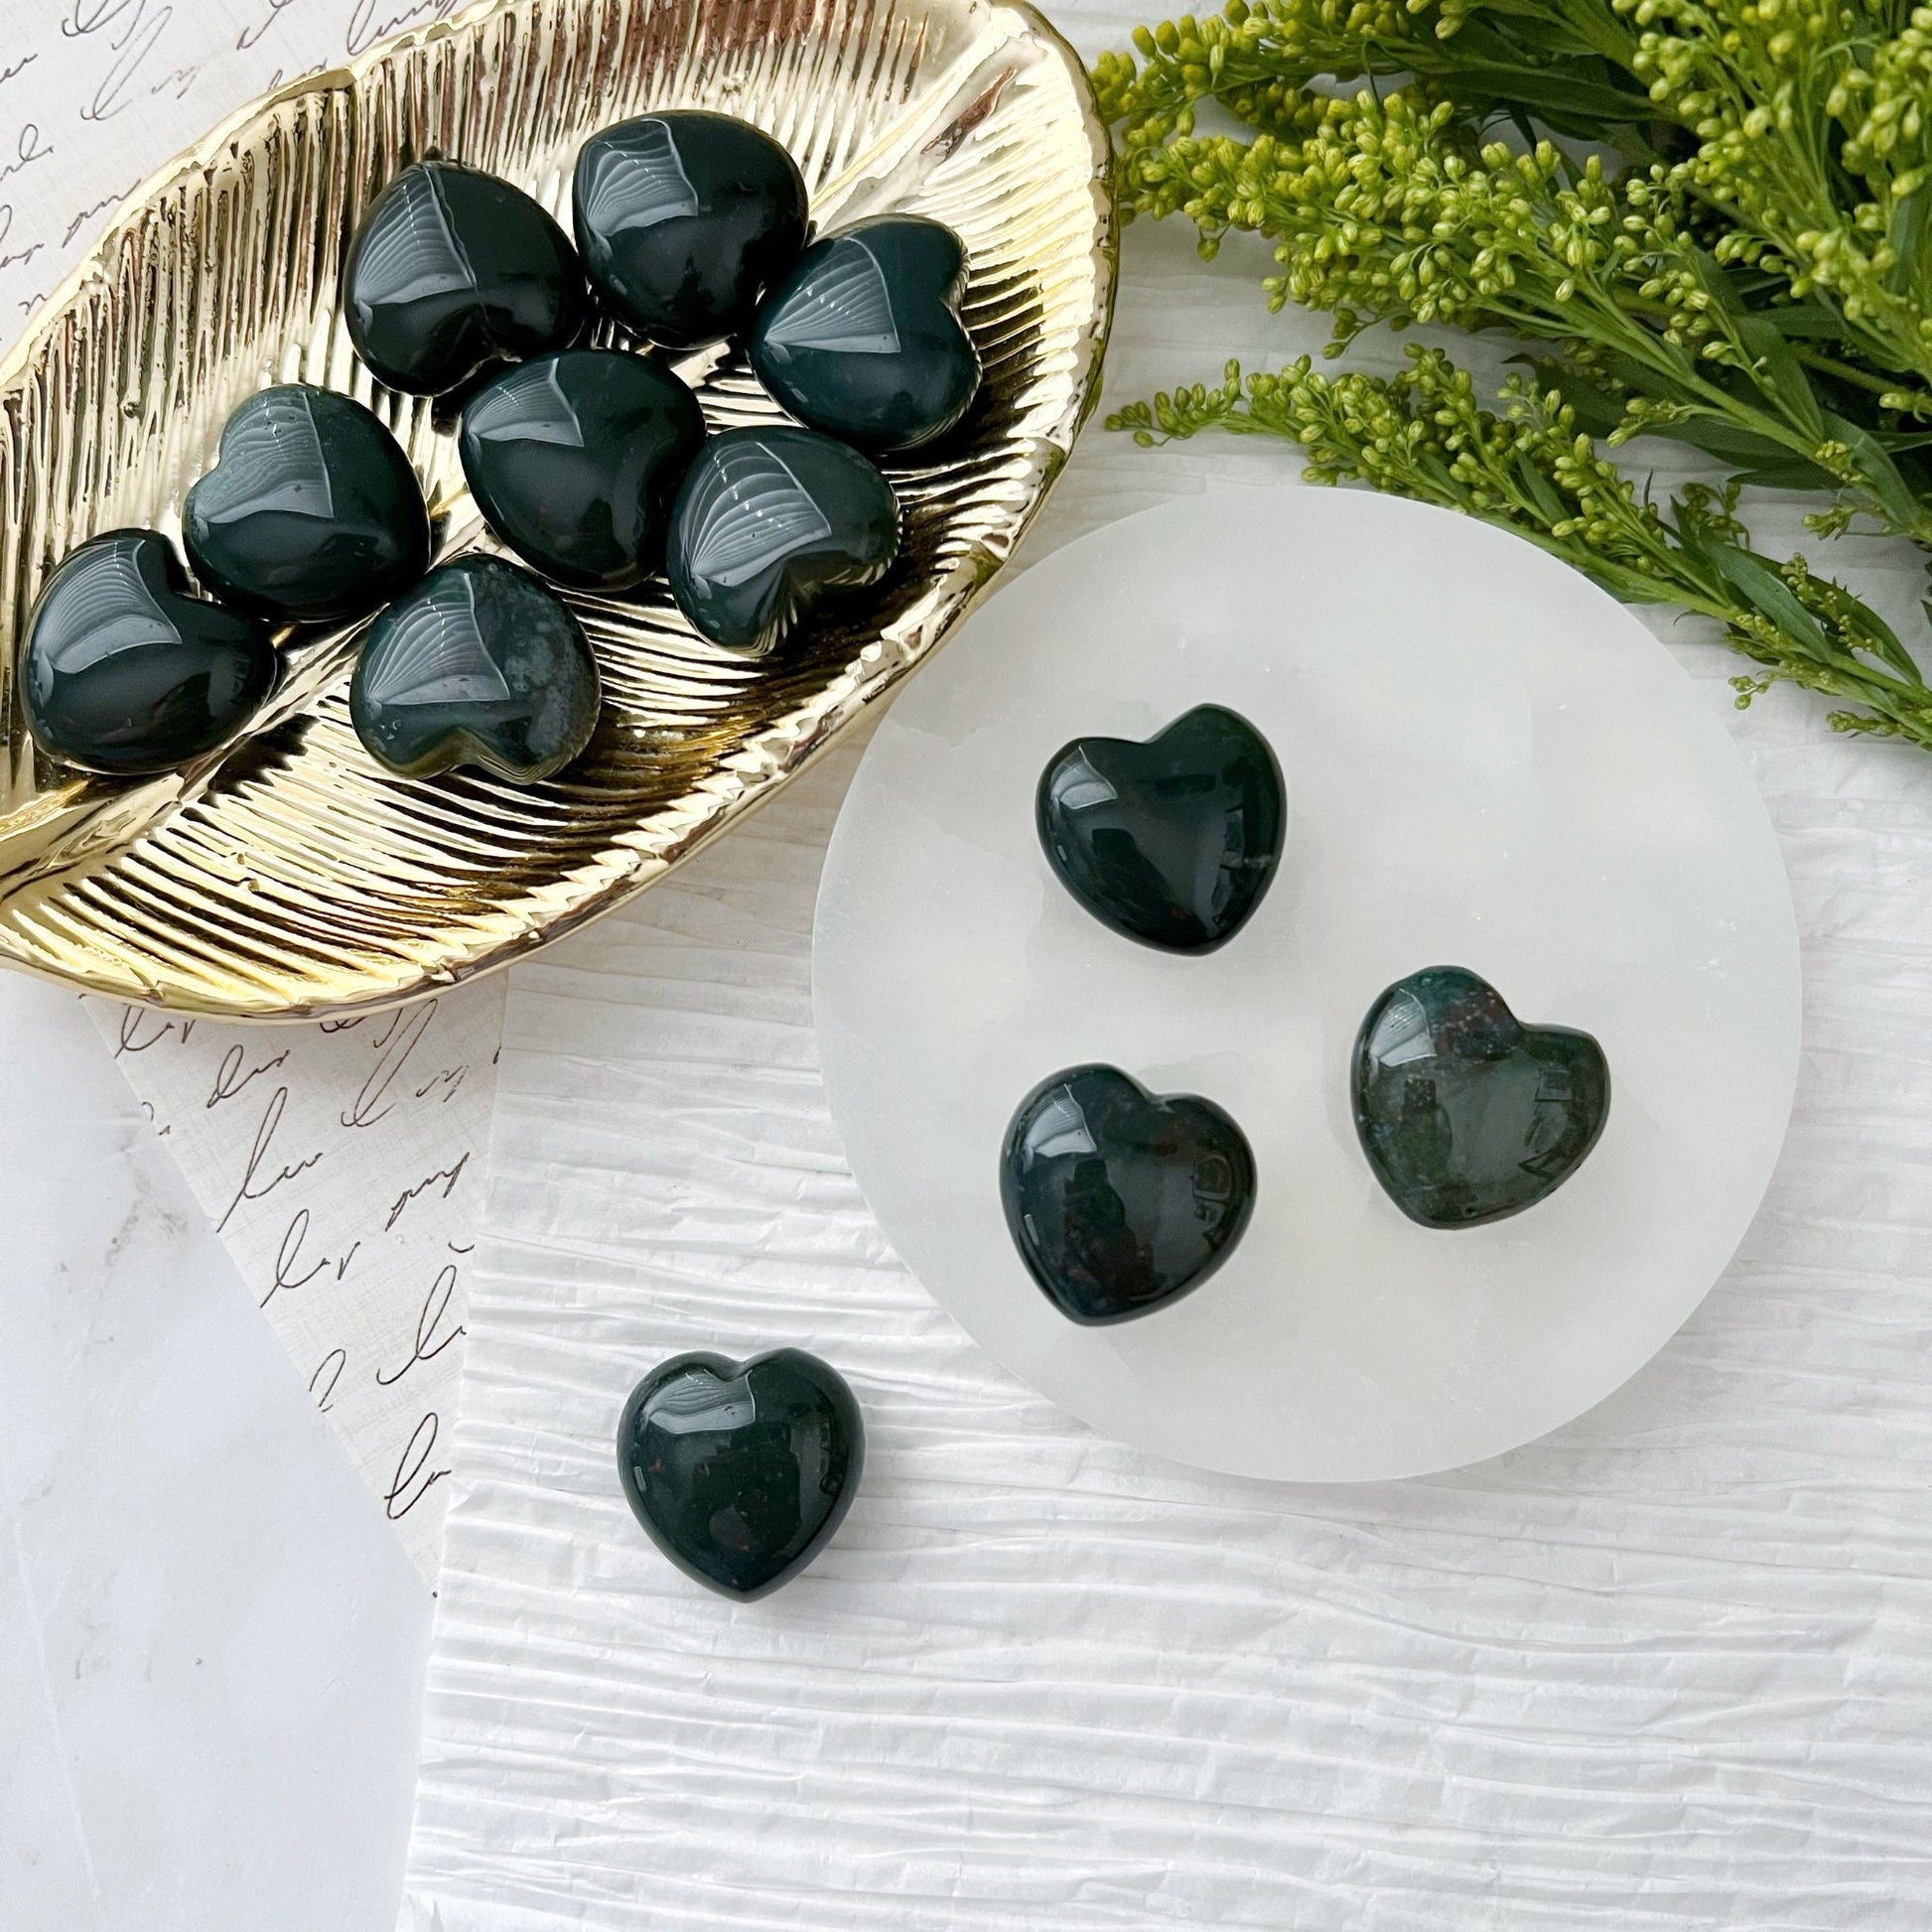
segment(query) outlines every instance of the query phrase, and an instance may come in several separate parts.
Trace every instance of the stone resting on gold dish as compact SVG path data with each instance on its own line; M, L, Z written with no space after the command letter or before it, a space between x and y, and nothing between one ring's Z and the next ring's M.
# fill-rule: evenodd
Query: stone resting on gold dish
M346 267L344 312L350 340L373 375L390 388L429 396L446 393L494 362L525 357L566 345L576 339L588 315L582 271L569 238L539 205L512 185L481 170L433 159L404 170L376 199L357 233Z
M685 478L673 518L666 567L679 607L703 635L728 648L759 654L774 646L805 613L829 594L875 584L897 555L900 515L893 487L865 456L817 432L790 426L731 430L709 441Z
M439 567L373 622L357 662L350 693L351 717L364 747L387 768L405 776L426 776L471 763L516 783L532 783L558 772L583 751L596 727L601 685L592 649L574 615L533 574L500 559L472 553Z
M575 167L573 196L577 241L593 286L613 314L644 338L672 350L690 350L748 330L768 287L795 261L807 234L808 191L796 164L780 143L750 123L726 114L697 110L654 111L605 129L585 143Z
M576 348L552 353L506 368L471 397L463 412L459 439L465 476L490 526L527 564L562 585L607 593L631 590L661 568L670 512L685 474L705 439L704 415L694 393L669 367L650 357L615 350Z
M981 388L981 358L959 316L970 264L957 233L927 216L886 215L872 218L813 243L759 308L749 343L749 357L767 390L798 420L877 455L920 449L954 428L966 414Z
M104 532L74 549L51 575L33 611L22 655L21 678L25 716L37 746L63 762L107 776L130 777L165 772L216 749L247 721L274 685L278 660L266 628L243 615L191 595L183 568L167 538L151 529Z
M432 560L432 533L420 483L406 455L381 420L354 399L309 384L283 384L257 392L234 409L222 431L216 465L190 488L184 506L184 544L196 574L215 595L240 610L274 623L330 623L362 618L419 578Z
M752 51L704 0L652 0L650 33L603 42L608 0L477 0L451 19L407 27L344 68L296 78L203 139L123 209L0 365L0 464L15 481L0 637L17 679L0 834L0 957L91 991L213 1015L288 1017L410 999L525 952L640 889L773 790L933 649L1010 555L1086 416L1112 300L1109 148L1078 59L1022 0L913 0L888 16L850 0L776 0ZM351 673L389 606L414 601L430 567L475 551L509 556L555 585L597 667L601 717L573 759L534 778L577 734L497 754L485 783L425 767L422 751L357 746ZM796 463L799 482L748 518L707 516L679 604L662 573L694 427L679 381L718 428L778 421L747 370L751 335L781 288L793 301L767 334L796 408L855 441L850 475L892 511L858 519ZM853 235L890 274L894 239L924 238L932 265L886 289L850 272ZM621 419L649 389L664 418L632 462ZM997 376L997 404L950 418L980 360ZM913 412L883 436L840 408L879 401ZM508 783L544 785L526 812L502 810ZM702 267L703 315L670 299ZM795 161L769 130L810 129ZM582 353L614 390L578 387ZM845 328L846 282L865 298Z

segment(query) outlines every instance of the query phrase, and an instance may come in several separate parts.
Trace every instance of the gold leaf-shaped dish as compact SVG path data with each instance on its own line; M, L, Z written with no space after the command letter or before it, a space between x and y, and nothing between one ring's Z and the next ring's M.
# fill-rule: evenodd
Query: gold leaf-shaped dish
M225 125L134 197L0 370L0 658L8 747L0 813L0 959L104 995L228 1018L288 1018L394 1004L509 962L647 885L769 794L928 653L1004 563L1058 470L1096 389L1115 273L1106 142L1079 62L1037 14L1017 0L486 0L447 21L398 36L347 69L297 81ZM820 228L893 207L931 213L963 234L973 264L964 315L987 366L981 403L935 459L888 465L905 511L903 553L880 588L824 610L769 660L736 658L696 638L659 585L640 604L572 597L599 652L607 700L592 748L556 781L521 790L470 771L407 782L376 767L349 728L345 691L357 630L296 641L282 686L247 738L186 771L133 783L81 778L39 756L26 732L12 667L39 584L67 551L97 530L144 523L179 537L181 502L241 397L272 381L309 380L367 400L399 436L425 481L444 553L489 545L464 484L453 436L428 403L373 386L341 326L338 273L364 207L396 171L432 151L504 175L565 217L575 150L591 132L651 106L714 106L759 123L789 147L807 176ZM736 352L714 350L682 362L716 428L779 416Z

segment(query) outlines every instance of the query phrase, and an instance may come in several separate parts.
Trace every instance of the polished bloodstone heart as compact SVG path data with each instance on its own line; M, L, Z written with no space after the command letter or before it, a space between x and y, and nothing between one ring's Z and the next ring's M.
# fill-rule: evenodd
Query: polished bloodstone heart
M981 386L981 359L958 315L968 273L965 249L952 229L925 217L885 215L860 222L812 244L761 305L749 345L750 360L771 394L800 421L876 453L905 451L929 442L960 421Z
M1283 845L1287 807L1281 769L1268 743L1238 714L1212 705L1195 708L1145 743L1102 737L1077 739L1060 750L1041 774L1035 797L1035 825L1049 864L1076 898L1104 923L1131 938L1178 953L1206 953L1226 943L1250 916L1273 880Z
M732 430L711 439L690 468L675 505L665 567L679 608L702 634L720 645L758 653L774 646L801 614L830 592L869 585L883 576L898 549L898 511L892 485L876 467L856 451L808 429L776 427Z
M786 1347L739 1364L711 1353L689 1353L667 1361L636 1385L624 1408L618 1433L621 1483L637 1519L662 1552L686 1574L727 1596L750 1601L778 1587L808 1564L835 1532L857 1492L865 1458L861 1412L847 1384L830 1366L803 1351Z
M1079 1323L1098 1324L1144 1315L1199 1286L1226 1258L1248 1224L1256 1191L1256 1165L1237 1123L1213 1103L1194 1096L1153 1097L1116 1067L1086 1064L1051 1075L1021 1104L1008 1131L1002 1157L1002 1197L1009 1228L1032 1275L1060 1311Z
M596 727L601 687L592 648L572 612L531 574L498 558L470 555L440 566L371 623L351 682L351 721L364 746L379 762L402 775L423 776L471 763L517 782L532 782L555 773L583 751Z
M567 585L609 592L630 589L659 568L675 492L705 438L705 422L696 396L672 371L647 357L614 350L574 349L524 362L491 379L464 408L459 449L470 487L494 531L533 567Z
M1372 1006L1357 1037L1352 1066L1352 1105L1361 1144L1379 1182L1405 1214L1429 1228L1465 1228L1517 1213L1543 1199L1576 1172L1601 1134L1609 1103L1609 1075L1603 1051L1591 1035L1566 1028L1524 1028L1491 984L1463 968L1437 965L1394 983Z
M200 579L230 604L273 622L333 622L367 615L426 572L431 556L431 526L418 480L402 448L376 416L349 397L310 385L290 383L260 391L236 407L222 431L216 465L192 486L184 506L184 545Z
M356 235L345 270L345 317L351 342L373 375L392 388L419 394L444 394L493 361L528 357L568 345L580 332L588 305L581 268L568 236L536 202L504 180L451 162L430 160L403 171L376 199Z
M575 232L587 272L601 296L622 321L655 342L682 351L740 333L750 326L762 291L795 259L805 240L808 199L803 179L786 149L757 128L729 116L695 109L649 113L605 129L584 144L574 176Z
M26 720L39 747L67 763L113 776L168 771L218 747L252 716L276 681L278 659L264 628L243 615L189 595L185 571L166 537L149 529L123 529L96 536L69 553L49 578L29 619L21 674Z

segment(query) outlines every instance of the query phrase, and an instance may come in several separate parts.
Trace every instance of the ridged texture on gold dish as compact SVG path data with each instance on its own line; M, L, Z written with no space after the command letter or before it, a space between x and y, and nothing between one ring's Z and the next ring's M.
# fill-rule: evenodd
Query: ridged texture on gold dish
M1114 280L1106 144L1076 58L1029 7L973 0L496 0L389 42L349 69L299 81L227 125L137 195L0 371L0 658L9 734L0 833L0 958L106 995L233 1018L290 1017L393 1004L508 961L645 886L769 793L929 651L1003 564L1063 460L1096 386ZM212 459L222 421L242 396L271 381L315 381L368 400L405 444L427 483L444 553L483 542L451 435L427 403L374 387L353 356L338 313L339 269L363 207L399 168L433 151L508 176L568 221L569 169L587 134L650 106L720 107L762 124L799 158L820 228L892 208L933 214L963 234L974 265L965 314L988 375L970 442L938 460L889 466L905 510L905 550L886 583L813 621L771 660L750 663L693 635L659 585L635 605L572 597L599 650L607 702L591 751L560 779L523 791L468 771L412 783L382 773L352 736L345 698L355 630L303 646L254 736L199 767L137 784L83 779L36 755L13 682L25 621L43 578L71 546L100 529L146 523L179 536L181 496ZM739 355L714 350L685 360L714 429L777 417Z

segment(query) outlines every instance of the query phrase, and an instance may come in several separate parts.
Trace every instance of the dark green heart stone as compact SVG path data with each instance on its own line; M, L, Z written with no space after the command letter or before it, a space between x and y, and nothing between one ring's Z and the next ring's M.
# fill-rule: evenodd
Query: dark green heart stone
M762 291L789 266L805 242L808 201L804 180L784 147L749 123L712 112L681 110L647 114L605 129L584 143L574 176L575 231L586 269L599 294L621 319L652 341L683 351L741 333L750 326Z
M688 472L674 510L665 566L676 602L699 632L718 644L758 653L774 645L801 614L829 592L869 585L883 576L898 550L898 510L892 486L876 467L856 451L808 429L777 427L734 429L711 439Z
M471 399L463 412L460 451L470 487L494 531L532 566L566 585L609 592L630 589L659 567L675 492L706 435L703 414L694 393L669 369L647 357L614 350L575 349L540 357L499 373Z
M290 384L259 391L234 409L223 429L215 467L192 485L184 507L184 545L200 579L231 605L274 622L335 622L365 616L415 581L429 566L433 539L419 481L402 449L381 421L354 399L310 385Z
M69 552L45 584L29 620L21 672L26 720L39 747L59 759L88 770L118 776L166 772L218 747L252 716L275 683L278 660L264 628L242 615L189 595L185 571L166 537L152 530L127 529L101 534Z
M1193 709L1147 743L1099 737L1075 740L1053 757L1040 777L1035 800L1036 828L1049 863L1076 899L1114 930L1154 946L1184 953L1206 953L1224 944L1250 916L1271 884L1285 837L1285 790L1279 765L1268 743L1237 714L1212 705Z
M494 361L519 359L563 346L577 338L588 305L582 272L569 239L537 202L503 180L451 162L429 161L408 168L383 190L369 210L351 248L345 272L345 316L351 342L373 375L392 388L418 394L443 395Z
M661 1551L687 1575L725 1595L747 1601L769 1593L803 1569L835 1533L857 1491L865 1458L861 1412L847 1384L829 1365L798 1349L783 1348L738 1365L711 1353L686 1354L665 1362L636 1386L624 1407L618 1434L621 1484L638 1520Z
M558 598L527 572L500 559L467 554L439 567L371 623L350 686L351 719L364 746L381 764L405 776L423 776L471 763L516 782L533 782L555 773L582 752L596 727L601 685L592 649L577 620Z
M1076 1323L1101 1324L1143 1315L1196 1288L1224 1261L1248 1223L1257 1189L1251 1148L1234 1120L1210 1102L1193 1096L1153 1097L1122 1071L1106 1065L1083 1065L1054 1074L1023 1101L1007 1133L1000 1181L1007 1221L1027 1267L1052 1303Z
M1603 1051L1589 1035L1563 1028L1525 1028L1489 983L1460 967L1438 966L1411 975L1387 989L1372 1006L1358 1035L1353 1055L1352 1096L1357 1132L1376 1178L1404 1213L1429 1228L1463 1228L1510 1216L1542 1200L1574 1173L1596 1143L1608 1112L1610 1079Z
M876 453L906 451L928 442L959 422L980 389L980 357L958 315L968 273L964 247L952 229L924 217L888 215L862 221L809 247L759 309L748 348L753 365L773 397L802 422Z

